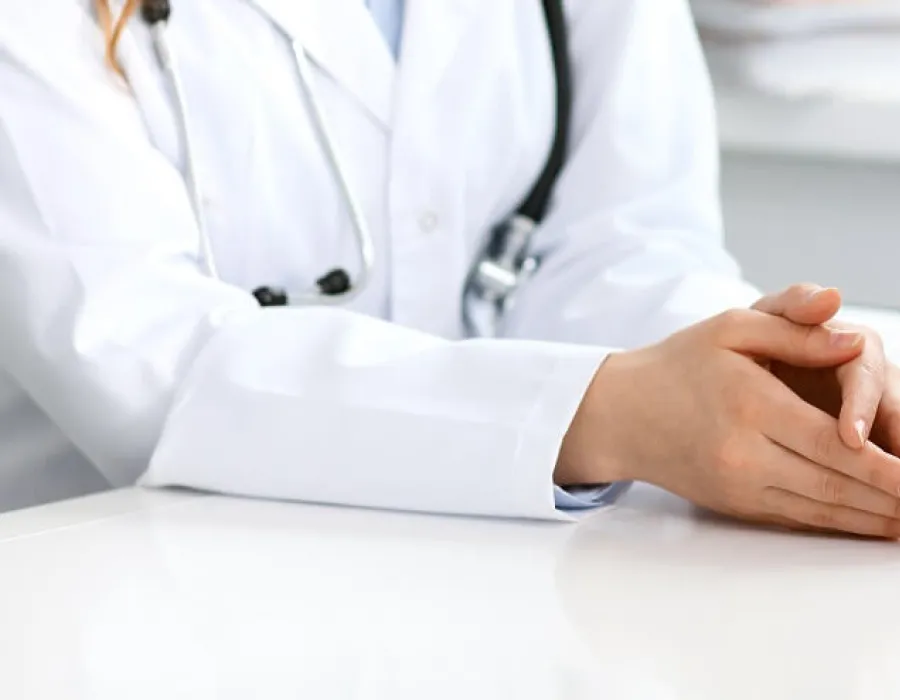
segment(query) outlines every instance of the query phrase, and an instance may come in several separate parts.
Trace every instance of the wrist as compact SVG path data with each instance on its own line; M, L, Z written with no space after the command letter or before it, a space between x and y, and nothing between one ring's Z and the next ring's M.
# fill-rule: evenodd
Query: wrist
M619 447L623 421L629 420L616 409L621 403L622 390L627 390L630 374L628 353L612 354L604 361L593 377L575 414L562 443L553 479L558 486L567 487L610 483L633 480L636 476L631 473L630 461Z

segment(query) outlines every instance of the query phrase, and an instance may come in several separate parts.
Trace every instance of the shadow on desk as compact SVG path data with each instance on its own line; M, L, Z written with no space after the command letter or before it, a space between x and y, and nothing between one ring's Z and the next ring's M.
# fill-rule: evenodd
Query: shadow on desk
M759 529L703 514L670 495L644 487L626 498L613 518L593 518L574 534L561 558L557 579L562 605L590 651L621 684L638 677L661 698L900 698L900 615L897 603L900 592L900 544L846 538L799 535L783 531Z

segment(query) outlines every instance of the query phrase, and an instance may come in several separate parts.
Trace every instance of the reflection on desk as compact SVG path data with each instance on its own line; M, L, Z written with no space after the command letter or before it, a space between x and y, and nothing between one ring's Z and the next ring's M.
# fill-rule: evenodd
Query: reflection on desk
M699 515L678 499L648 488L636 488L616 510L590 515L580 526L445 518L163 493L120 492L17 514L15 522L0 520L0 697L5 699L240 698L392 699L451 698L710 700L753 698L879 699L900 697L900 615L895 604L900 586L900 548L893 544L813 537L752 529Z

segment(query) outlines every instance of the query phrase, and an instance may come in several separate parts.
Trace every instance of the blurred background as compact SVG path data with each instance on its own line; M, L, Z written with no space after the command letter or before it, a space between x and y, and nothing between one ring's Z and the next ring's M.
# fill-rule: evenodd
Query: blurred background
M716 86L723 153L722 189L728 245L741 261L748 279L767 290L797 281L813 281L842 288L849 303L900 309L900 0L691 0Z

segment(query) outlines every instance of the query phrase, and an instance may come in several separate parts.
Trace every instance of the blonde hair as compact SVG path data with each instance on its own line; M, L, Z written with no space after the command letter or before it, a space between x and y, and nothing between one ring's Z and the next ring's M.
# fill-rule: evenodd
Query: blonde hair
M95 8L99 23L105 37L105 58L110 68L124 80L127 80L123 69L117 58L117 47L122 34L127 23L139 8L140 0L126 0L119 17L113 20L112 12L110 7L109 0L94 0Z

